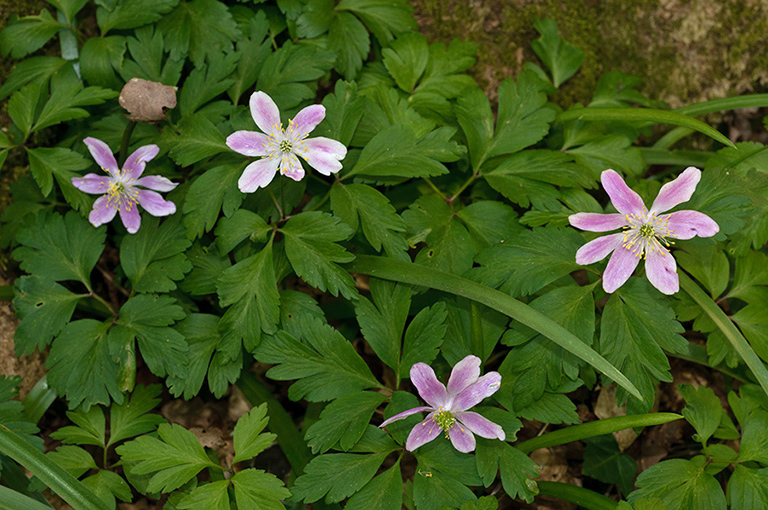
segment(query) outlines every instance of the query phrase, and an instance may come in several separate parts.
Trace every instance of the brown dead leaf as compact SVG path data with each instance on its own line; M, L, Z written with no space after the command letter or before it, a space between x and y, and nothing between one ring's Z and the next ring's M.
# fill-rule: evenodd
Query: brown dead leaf
M167 110L174 108L177 104L175 88L158 82L154 82L134 77L123 88L119 97L119 104L129 112L128 119L139 122L157 123L165 119Z

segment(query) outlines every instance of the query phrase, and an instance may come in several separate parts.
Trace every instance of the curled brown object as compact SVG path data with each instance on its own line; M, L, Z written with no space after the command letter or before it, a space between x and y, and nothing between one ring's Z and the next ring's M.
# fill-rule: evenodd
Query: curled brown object
M177 104L176 97L176 91L174 87L134 77L123 88L119 97L119 104L129 112L128 119L139 122L157 123L165 119L167 110L174 108Z

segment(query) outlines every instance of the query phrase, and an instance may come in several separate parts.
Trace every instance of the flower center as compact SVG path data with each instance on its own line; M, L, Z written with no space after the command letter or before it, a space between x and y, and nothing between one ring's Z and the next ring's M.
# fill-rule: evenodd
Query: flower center
M114 181L110 183L107 191L108 205L114 207L121 207L123 204L129 211L138 199L138 190L133 188L131 185L127 185L123 182L119 181Z
M447 431L451 429L456 422L456 419L453 412L446 410L441 410L436 412L433 419L440 427L442 430Z
M668 237L677 237L672 230L668 228L669 215L661 216L657 216L656 213L650 213L644 208L641 214L624 215L627 223L624 227L623 240L622 247L629 250L638 257L644 258L649 251L658 252L665 256L667 252L664 247L669 247L675 243L666 239Z
M292 149L292 144L290 140L284 139L279 144L279 148L281 152L286 153L291 151Z

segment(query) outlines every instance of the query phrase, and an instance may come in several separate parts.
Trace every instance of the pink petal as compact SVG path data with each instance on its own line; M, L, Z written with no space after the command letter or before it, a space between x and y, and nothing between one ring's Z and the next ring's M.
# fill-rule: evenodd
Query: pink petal
M247 156L264 156L268 154L266 149L269 138L267 135L253 131L240 130L227 137L226 142L227 146L234 151Z
M112 152L106 143L100 140L90 137L88 137L83 140L97 164L104 170L110 172L117 172L119 168Z
M606 292L611 293L615 291L625 283L638 265L640 258L628 249L618 246L613 253L609 261L603 276L603 287Z
M146 211L152 215L157 217L170 215L176 212L176 207L174 203L166 200L157 192L148 190L138 190L138 202Z
M436 409L446 404L448 400L446 389L444 385L438 381L432 368L425 363L420 362L415 364L411 367L410 374L411 381L416 387L421 397L431 406Z
M577 213L569 216L569 221L571 225L582 230L597 232L605 232L621 228L628 224L624 215L620 214L578 213Z
M278 158L263 158L248 165L239 179L238 186L241 192L246 193L254 192L256 189L265 187L271 182L275 175L279 162Z
M644 208L643 202L639 195L628 187L625 182L619 174L613 170L609 170L602 171L601 179L604 189L608 194L613 205L622 215L627 214L641 214Z
M412 429L406 441L406 450L413 451L417 448L433 440L440 435L441 429L433 419L434 413L430 413L427 418L415 426Z
M287 153L282 156L280 166L281 175L282 174L296 181L300 181L305 176L305 172L298 158L293 153Z
M131 184L134 186L140 186L157 191L167 192L173 190L179 183L174 183L165 177L153 175L151 176L145 176L138 179Z
M309 165L323 175L329 175L337 173L342 168L342 164L336 159L326 154L320 153L308 153L305 158Z
M646 275L651 284L664 294L671 295L679 291L679 280L676 271L676 261L669 251L662 247L658 250L653 250L646 253L646 258L645 265Z
M452 444L459 452L468 453L474 451L476 444L475 437L469 429L464 427L461 423L457 423L449 429L448 433Z
M501 381L501 375L497 372L489 372L481 377L474 383L468 386L457 395L450 404L450 409L455 412L460 412L468 409L476 405L486 398L491 396L499 389Z
M432 411L434 409L431 407L424 406L410 409L395 415L386 420L379 425L380 428L384 427L392 422L400 420L417 413L428 411Z
M650 211L659 214L689 200L695 190L697 185L701 178L701 171L694 167L689 167L675 179L663 185L659 193L654 201Z
M325 106L320 105L311 105L301 110L292 121L288 132L289 137L296 137L297 139L301 139L307 136L324 118L326 114Z
M448 382L447 389L449 394L455 396L470 385L476 382L480 376L480 370L481 360L477 356L469 355L457 363L453 368Z
M715 221L705 214L697 211L689 210L684 210L672 213L668 216L667 227L673 236L683 240L690 239L696 236L703 237L710 237L719 232L719 226Z
M109 177L105 176L101 176L93 173L90 173L81 178L72 178L72 185L83 192L94 194L103 194L107 192L111 181Z
M597 238L591 241L582 246L576 253L576 263L583 265L587 265L602 260L615 249L620 246L623 240L623 233L617 233Z
M274 101L264 92L259 91L253 93L250 99L250 110L253 118L257 126L265 133L269 135L275 135L279 134L281 130L280 113L278 108Z
M98 198L94 203L93 208L89 215L89 220L92 225L96 227L109 222L114 218L117 212L117 208L115 207L114 202L110 203L106 195Z
M137 232L140 226L141 221L137 205L124 199L119 210L122 223L130 234L133 234Z
M347 153L346 147L341 143L335 140L324 137L314 137L316 138L306 139L301 143L302 147L309 153L313 152L326 154L338 160L343 160Z
M488 439L496 439L505 440L505 434L503 428L499 425L491 421L479 414L474 412L461 412L456 414L457 420L465 425L469 430L475 434Z
M123 168L129 178L136 179L140 177L144 170L147 162L153 159L159 153L159 147L153 144L140 147L129 156L124 163Z

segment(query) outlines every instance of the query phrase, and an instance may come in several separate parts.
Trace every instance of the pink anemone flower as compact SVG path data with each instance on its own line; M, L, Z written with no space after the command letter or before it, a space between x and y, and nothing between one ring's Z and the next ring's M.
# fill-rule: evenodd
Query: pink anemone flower
M663 214L670 209L690 199L701 177L701 171L694 167L689 167L673 181L663 185L649 211L645 206L640 196L628 187L619 174L613 170L607 170L601 173L602 184L618 214L579 213L569 216L570 225L580 229L595 232L605 232L621 228L621 232L598 238L585 244L576 252L576 263L585 265L600 261L613 252L603 276L603 289L611 294L625 283L638 265L640 259L644 257L646 275L651 284L664 294L672 295L680 289L675 260L668 249L673 242L667 238L686 240L695 237L712 237L720 230L718 224L708 216L698 211L686 210Z
M238 182L240 192L249 193L267 186L273 179L279 168L280 173L296 181L300 181L305 175L305 171L297 156L301 156L312 167L325 176L338 172L342 167L340 160L345 158L347 151L346 147L338 141L323 137L305 138L325 117L325 108L321 105L312 105L302 109L284 131L280 118L280 112L274 101L265 92L257 91L250 97L250 111L256 124L262 132L242 130L231 134L225 142L234 152L253 157L262 157L246 167Z
M424 363L415 363L410 370L411 380L416 387L420 396L430 405L410 409L389 418L379 426L382 427L417 413L429 411L429 415L412 429L406 441L406 450L411 451L433 440L443 431L458 451L465 453L473 451L476 445L474 434L490 439L505 440L505 434L501 426L476 413L468 410L496 392L500 388L501 376L498 372L489 372L480 378L480 369L481 361L478 357L470 355L458 362L452 370L447 387L438 381L432 368Z
M104 194L95 201L92 211L89 215L89 221L97 227L112 220L118 211L123 224L129 233L136 233L140 226L141 220L137 205L141 205L152 216L165 216L175 213L176 207L174 203L164 199L157 191L167 192L175 188L177 184L162 176L149 176L141 177L147 162L153 159L159 152L158 145L148 145L140 147L127 158L121 170L114 156L107 144L100 140L89 137L83 140L94 159L108 175L104 176L91 173L81 178L72 178L72 184L83 192L91 194Z

